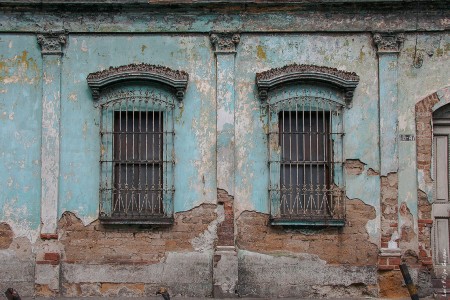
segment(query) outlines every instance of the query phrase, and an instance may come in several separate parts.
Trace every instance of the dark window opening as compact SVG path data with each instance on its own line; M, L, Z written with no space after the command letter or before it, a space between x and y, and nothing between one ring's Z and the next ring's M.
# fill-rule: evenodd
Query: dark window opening
M330 113L326 111L281 111L278 116L279 120L279 144L281 148L280 173L280 218L317 217L326 217L331 214L332 182L332 146L330 129L331 119Z
M112 216L116 217L127 216L125 217L141 216L164 215L163 200L163 186L162 182L163 176L163 115L161 111L115 111L114 116L113 149L113 156L114 160L113 167L113 189Z

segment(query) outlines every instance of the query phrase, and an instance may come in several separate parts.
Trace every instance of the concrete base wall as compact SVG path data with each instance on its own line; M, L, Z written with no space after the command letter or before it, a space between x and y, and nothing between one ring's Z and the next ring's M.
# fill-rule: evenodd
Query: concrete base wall
M165 261L161 263L149 265L117 264L71 264L63 263L61 276L62 286L62 294L69 297L80 296L153 296L160 287L167 287L172 295L207 297L212 296L212 252L197 253L193 252L187 253L168 253Z
M14 255L12 251L0 251L0 291L6 291L6 289L13 286L16 290L20 291L20 295L29 296L34 295L35 271L35 265L33 260L29 259L21 259Z
M377 280L377 266L343 266L329 265L324 261L313 255L303 254L293 256L288 254L268 255L247 251L239 251L238 255L239 261L239 283L238 288L239 294L243 297L251 296L278 297L350 297L378 296Z

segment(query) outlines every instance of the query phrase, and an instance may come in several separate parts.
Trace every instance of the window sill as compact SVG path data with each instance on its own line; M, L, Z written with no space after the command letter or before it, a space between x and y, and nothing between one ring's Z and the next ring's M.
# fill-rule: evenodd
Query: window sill
M107 225L118 225L122 224L127 225L150 225L169 226L174 223L174 217L158 216L148 216L146 217L142 216L138 217L120 216L100 216L99 219L102 224Z
M343 219L308 219L276 218L271 218L270 221L270 225L277 226L299 226L297 227L306 226L323 226L340 227L344 227L345 225L345 220Z

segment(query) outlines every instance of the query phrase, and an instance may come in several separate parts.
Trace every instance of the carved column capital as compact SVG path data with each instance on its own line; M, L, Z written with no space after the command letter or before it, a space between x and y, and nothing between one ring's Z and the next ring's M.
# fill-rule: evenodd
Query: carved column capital
M380 53L397 53L399 52L405 38L403 33L374 33L373 36L373 40L375 44L377 47L377 52Z
M238 44L240 41L240 34L236 33L212 33L211 35L210 33L210 38L213 48L213 50L217 53L234 53L236 52L236 48Z
M39 33L37 36L37 40L38 42L41 47L41 51L42 55L62 55L62 48L65 44L67 40L67 38L64 32L50 32L46 33Z

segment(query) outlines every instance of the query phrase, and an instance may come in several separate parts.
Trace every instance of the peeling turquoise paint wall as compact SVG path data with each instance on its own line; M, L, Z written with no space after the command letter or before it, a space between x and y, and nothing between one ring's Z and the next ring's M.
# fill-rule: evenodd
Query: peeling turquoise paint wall
M151 35L116 36L112 35L70 35L67 43L63 60L63 82L61 98L61 173L59 211L60 216L64 211L73 211L86 222L96 220L98 213L99 163L99 115L86 80L87 74L115 66L126 65L132 63L144 63L167 66L177 70L184 70L189 73L190 78L182 107L178 106L174 110L175 122L175 191L175 212L188 210L202 203L216 203L216 178L215 153L216 149L215 130L216 119L215 102L215 72L213 56L208 35L191 36Z
M361 78L354 95L351 108L345 109L344 116L344 159L358 159L366 165L366 171L359 176L346 176L347 197L360 199L367 204L374 206L379 215L380 180L378 176L370 176L365 172L370 168L379 172L378 131L378 101L377 58L371 43L371 36L363 34L357 35L347 35L283 34L275 35L243 34L238 49L236 65L236 82L237 96L236 107L236 197L240 200L236 204L240 211L251 210L268 213L268 188L267 151L266 122L256 90L255 73L290 64L312 64L337 68L341 70L356 72ZM375 239L379 230L377 221L372 223L369 231Z
M16 236L25 236L33 240L37 237L36 232L40 224L40 206L41 184L40 176L41 144L41 121L42 115L41 99L42 95L41 72L41 54L34 34L28 35L15 35L1 34L0 39L0 169L0 222L8 222L13 228Z

